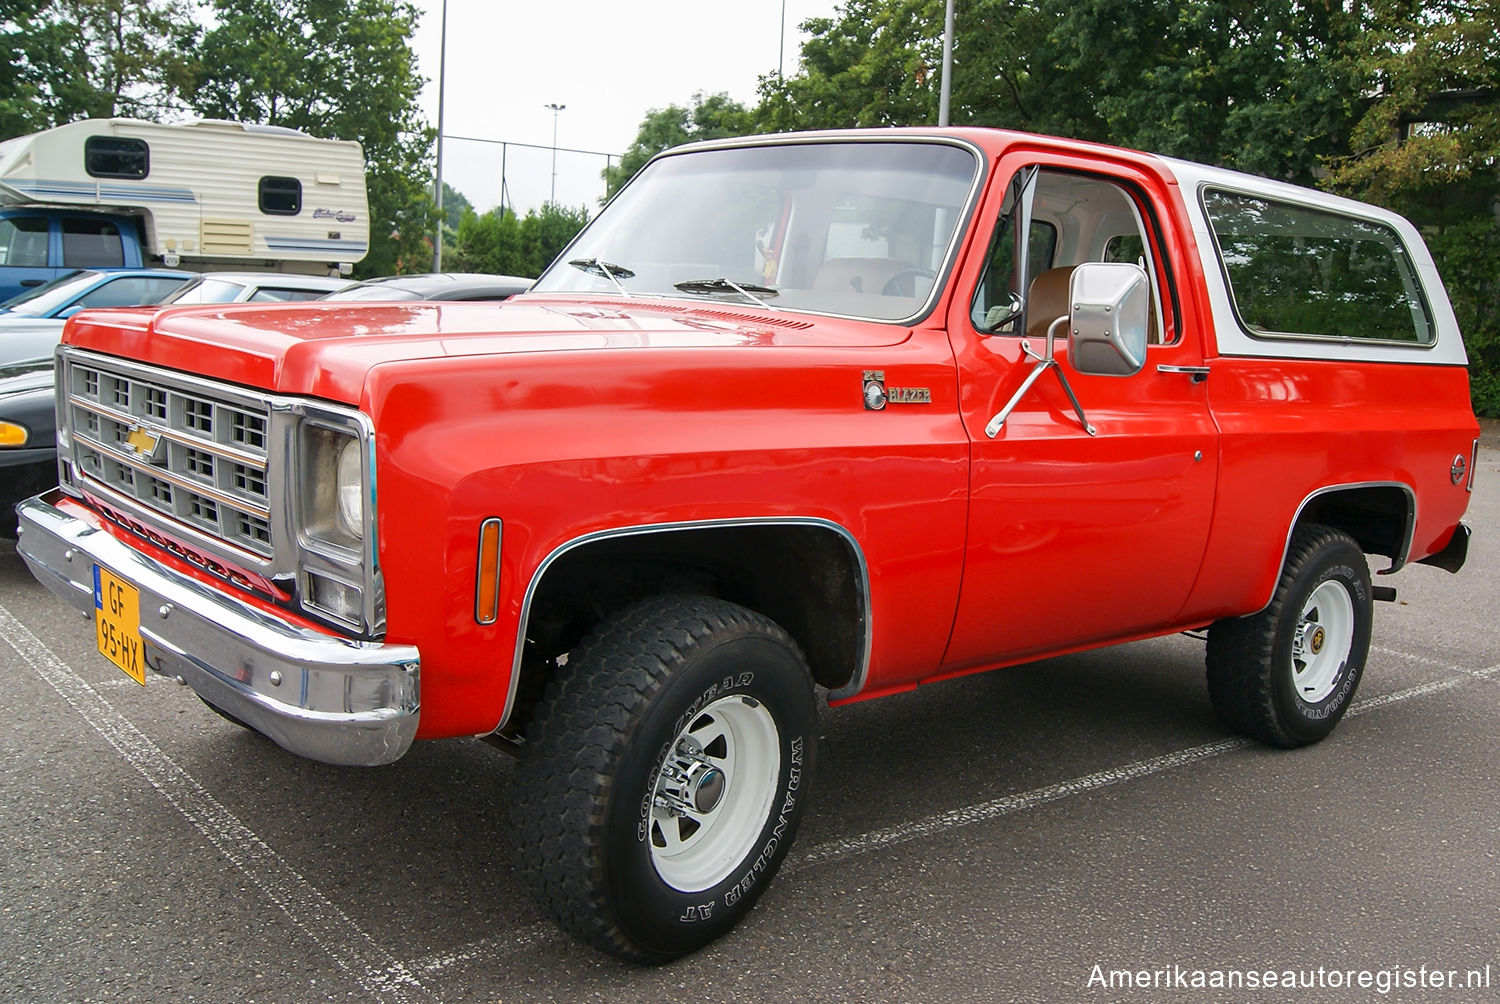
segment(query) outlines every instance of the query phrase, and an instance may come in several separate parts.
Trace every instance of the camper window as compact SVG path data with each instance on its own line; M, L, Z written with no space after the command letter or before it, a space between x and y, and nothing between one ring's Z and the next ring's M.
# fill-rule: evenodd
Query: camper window
M108 178L145 179L149 173L149 146L145 140L133 138L109 136L91 136L86 139L84 148L86 172L93 177Z
M302 187L298 178L267 176L261 178L259 184L259 207L262 213L273 215L298 215L301 209Z

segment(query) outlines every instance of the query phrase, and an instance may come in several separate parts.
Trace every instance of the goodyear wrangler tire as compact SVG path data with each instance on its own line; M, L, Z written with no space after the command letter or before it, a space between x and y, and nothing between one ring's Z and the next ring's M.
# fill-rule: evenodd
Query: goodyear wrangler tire
M1357 543L1345 533L1321 525L1308 525L1295 531L1272 602L1265 610L1249 617L1219 621L1210 628L1206 658L1209 693L1217 713L1231 728L1270 744L1290 748L1317 742L1329 734L1349 707L1362 676L1370 642L1373 607L1368 565Z
M513 840L517 863L539 901L570 934L631 962L663 961L693 950L729 931L767 887L788 851L802 814L816 744L816 707L807 665L793 640L772 621L729 602L700 597L657 597L627 609L590 635L551 681L529 732L515 803Z

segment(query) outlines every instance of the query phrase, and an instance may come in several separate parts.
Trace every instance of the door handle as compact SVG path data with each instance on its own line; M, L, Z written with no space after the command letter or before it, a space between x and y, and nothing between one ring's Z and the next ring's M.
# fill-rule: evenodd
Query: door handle
M26 280L21 280L20 285L24 287L36 287L43 284L45 280L39 279L24 279Z
M1158 364L1157 369L1158 373L1183 374L1190 375L1193 383L1200 383L1206 381L1210 371L1208 366L1187 366L1164 364Z

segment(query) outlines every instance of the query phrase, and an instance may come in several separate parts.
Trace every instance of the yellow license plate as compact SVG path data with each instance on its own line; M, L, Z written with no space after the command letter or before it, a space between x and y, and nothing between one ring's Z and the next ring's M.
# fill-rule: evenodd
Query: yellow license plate
M139 684L145 686L145 667L142 642L139 631L139 593L137 588L119 578L108 570L96 565L94 569L94 584L95 620L98 651Z

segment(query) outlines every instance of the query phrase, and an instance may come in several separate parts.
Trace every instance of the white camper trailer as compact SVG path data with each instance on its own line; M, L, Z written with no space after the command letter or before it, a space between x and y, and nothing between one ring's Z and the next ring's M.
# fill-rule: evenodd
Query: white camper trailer
M84 120L0 143L0 215L12 219L40 209L63 214L106 214L134 222L143 263L206 270L255 268L318 274L347 273L368 251L369 221L362 150L357 142L319 139L293 129L211 120L173 126L120 118ZM19 236L42 244L33 218L31 230ZM55 251L63 251L63 237L53 234L49 240ZM80 249L93 233L75 234ZM128 252L119 264L132 264Z

